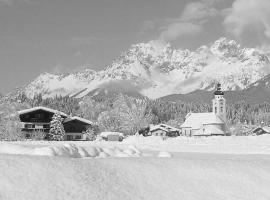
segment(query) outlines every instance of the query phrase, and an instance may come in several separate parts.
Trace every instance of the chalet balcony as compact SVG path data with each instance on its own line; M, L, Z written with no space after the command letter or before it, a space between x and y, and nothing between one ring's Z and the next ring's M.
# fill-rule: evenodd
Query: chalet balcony
M20 128L23 130L49 130L50 128L50 123L41 123L25 122L21 122Z

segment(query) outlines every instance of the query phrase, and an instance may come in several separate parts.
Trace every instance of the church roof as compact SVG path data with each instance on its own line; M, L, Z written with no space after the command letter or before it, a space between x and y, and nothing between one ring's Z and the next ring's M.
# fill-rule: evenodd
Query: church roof
M210 112L212 113L191 113L187 114L185 122L181 125L181 128L185 128L200 129L203 125L212 124L225 124L225 122L218 116L214 113Z

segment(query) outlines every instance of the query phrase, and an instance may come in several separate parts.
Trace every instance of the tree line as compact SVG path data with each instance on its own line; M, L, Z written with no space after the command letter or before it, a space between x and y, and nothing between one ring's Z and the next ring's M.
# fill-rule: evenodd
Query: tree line
M7 134L8 130L14 130L11 128L7 128L7 125L16 127L16 125L10 122L18 121L18 117L14 114L17 111L27 108L38 106L44 106L64 112L70 115L76 115L90 120L95 123L96 131L118 131L129 135L134 134L140 129L145 128L151 124L166 123L169 125L179 128L183 122L187 113L192 112L211 112L212 106L211 104L179 101L175 102L160 100L151 100L147 98L134 98L126 95L120 94L115 97L111 98L95 100L90 97L84 97L83 99L79 99L67 97L57 96L49 98L43 98L41 94L35 96L31 99L24 94L20 94L16 100L1 102L0 107L1 111L0 116L0 124L1 134ZM265 124L270 124L270 103L266 102L261 104L252 104L242 101L227 104L227 113L228 125L234 126L233 125L241 123L245 124L260 125L262 121ZM0 139L4 137L2 135Z

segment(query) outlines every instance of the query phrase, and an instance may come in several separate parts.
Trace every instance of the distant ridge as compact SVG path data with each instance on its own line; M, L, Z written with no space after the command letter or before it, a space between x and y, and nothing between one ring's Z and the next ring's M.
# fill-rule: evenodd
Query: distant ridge
M270 75L266 75L263 79L259 80L252 84L246 89L239 91L225 91L225 97L229 105L230 104L234 102L243 101L252 104L264 103L266 102L270 103ZM213 92L211 91L206 91L199 90L186 94L176 94L170 95L163 97L160 98L160 100L165 101L177 102L178 101L190 102L203 103L211 103L211 99L213 98Z

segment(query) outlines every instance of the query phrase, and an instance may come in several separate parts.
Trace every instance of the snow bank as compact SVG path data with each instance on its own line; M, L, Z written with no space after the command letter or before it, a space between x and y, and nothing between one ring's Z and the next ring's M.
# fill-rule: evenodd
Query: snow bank
M212 154L190 153L174 153L174 157L167 159L163 159L156 157L142 157L138 159L66 159L61 157L9 155L0 154L0 200L45 200L52 199L59 200L63 199L68 200L83 200L87 199L106 200L180 200L262 200L270 200L269 188L270 182L270 157L267 155L232 155Z
M135 145L140 149L144 149L158 151L181 152L196 152L205 153L240 154L270 154L270 135L252 136L222 136L200 137L187 137L183 136L172 138L166 138L158 136L153 136L145 137L138 135L140 136L131 136L123 140L122 144L131 145Z
M158 157L172 157L172 154L168 152L164 151L160 151L162 152L159 152Z
M86 146L82 147L74 144L64 144L55 146L33 147L32 148L28 146L9 144L2 143L0 146L0 154L7 154L28 155L51 156L69 157L74 158L94 157L98 158L107 157L137 157L141 156L141 152L134 146L126 147L127 148L111 147L104 147Z
M119 132L103 132L99 134L101 135L99 136L104 137L108 137L110 135L118 135L120 137L124 137L124 134Z

